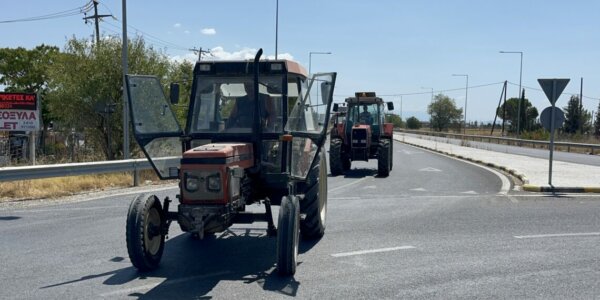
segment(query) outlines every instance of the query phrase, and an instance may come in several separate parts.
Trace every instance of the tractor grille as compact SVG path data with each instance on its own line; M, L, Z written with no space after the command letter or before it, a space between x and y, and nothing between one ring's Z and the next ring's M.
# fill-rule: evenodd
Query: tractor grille
M367 132L366 128L353 128L352 131L352 135L351 144L353 148L366 148L367 146Z

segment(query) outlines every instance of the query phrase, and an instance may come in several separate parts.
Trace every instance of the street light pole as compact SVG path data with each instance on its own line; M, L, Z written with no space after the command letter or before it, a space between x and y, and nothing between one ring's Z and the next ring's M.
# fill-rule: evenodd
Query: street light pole
M467 112L467 108L468 90L468 84L469 78L468 74L452 74L452 76L462 76L466 77L465 99L464 112L464 124L463 133L466 134L466 130Z
M311 71L312 55L315 54L319 54L326 55L333 54L330 52L309 52L309 76L311 75Z
M521 134L520 133L520 125L522 98L521 100L522 86L522 74L523 52L521 51L500 51L500 53L507 54L505 53L520 54L520 77L519 82L518 103L517 124L517 135Z
M280 1L276 0L276 26L275 43L275 60L277 60L278 54L278 2Z

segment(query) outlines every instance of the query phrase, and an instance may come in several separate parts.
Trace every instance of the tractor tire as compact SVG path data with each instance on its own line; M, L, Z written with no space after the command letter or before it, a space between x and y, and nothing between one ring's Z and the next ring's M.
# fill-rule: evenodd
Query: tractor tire
M301 221L300 226L301 234L303 239L316 239L321 238L324 234L326 225L327 203L327 172L326 167L327 165L325 153L321 152L320 156L315 162L315 163L307 177L307 186L304 197L300 203L300 210L302 214L305 214L305 218Z
M333 139L330 143L329 157L330 161L330 171L332 176L337 176L343 174L344 171L342 157L342 143L341 139Z
M155 270L157 268L162 257L165 243L165 235L161 232L165 222L160 200L154 195L149 196L141 194L132 201L129 207L126 225L126 241L129 257L134 267L143 272Z
M393 163L394 149L393 151L394 140L392 139L390 139L390 172L393 168Z
M278 219L277 236L277 271L280 276L291 276L295 274L297 262L299 239L300 234L299 229L300 214L299 207L299 200L297 196L294 195L290 196L284 196L281 201Z
M390 145L388 140L382 140L378 150L378 175L381 177L385 177L389 176L390 168Z

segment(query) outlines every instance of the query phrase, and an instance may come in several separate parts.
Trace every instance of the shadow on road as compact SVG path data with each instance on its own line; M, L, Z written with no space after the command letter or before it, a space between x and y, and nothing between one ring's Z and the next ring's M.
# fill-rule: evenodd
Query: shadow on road
M15 216L0 216L0 221L9 221L21 219L21 217Z
M215 237L202 240L195 240L190 235L185 233L171 239L167 240L163 257L159 268L155 271L144 273L139 272L132 266L100 274L88 275L78 279L43 287L47 288L79 282L105 276L111 276L104 281L105 285L113 286L113 292L106 296L119 298L125 296L136 297L140 299L210 299L208 295L217 284L223 281L240 281L246 284L257 284L264 290L271 291L289 296L296 296L300 283L292 277L279 277L275 268L276 260L276 238L266 236L265 230L245 228L236 228ZM307 242L302 240L299 248L300 254L308 251L318 243L319 240ZM109 260L113 262L130 263L126 258L116 257ZM164 279L161 283L156 284L157 279ZM148 280L147 284L142 281Z
M354 168L345 172L344 177L345 178L360 178L372 176L376 176L377 175L377 171L376 169L366 168Z

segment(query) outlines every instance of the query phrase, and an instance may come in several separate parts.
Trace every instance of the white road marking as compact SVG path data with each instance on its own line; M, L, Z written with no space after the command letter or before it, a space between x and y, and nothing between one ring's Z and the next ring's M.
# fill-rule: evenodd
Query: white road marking
M422 188L416 188L412 189L409 190L413 191L428 191L426 189Z
M432 167L428 167L426 168L421 169L418 171L431 172L443 172L440 170Z
M533 235L513 236L518 239L538 238L542 238L563 237L571 237L592 236L600 236L600 232L590 232L586 233L571 233L551 234L545 234Z
M166 280L143 285L129 288L121 289L113 291L106 293L100 294L101 297L110 297L125 294L130 294L134 292L141 291L149 290L159 285L166 286L170 285L183 283L191 281L198 281L202 279L230 274L232 271L223 271L209 274L194 276L183 278L171 280Z
M453 159L459 160L465 163L473 165L484 169L494 174L500 178L502 185L500 190L497 194L503 195L507 195L511 185L509 180L506 176L499 172L491 168L475 163L465 160L460 159L450 156L433 151L428 149L423 149L426 151ZM412 145L407 145L410 146Z
M369 185L371 186L366 186L362 188L364 189L376 189L377 187L373 185Z
M349 183L329 190L328 192L333 192L347 187L358 183L363 181L369 178L370 177L364 177L360 179Z
M468 194L475 195L479 193L476 192L471 190L469 191L462 192L462 194Z
M350 256L367 254L376 253L387 252L401 250L413 249L416 247L412 246L399 246L401 247L382 248L378 249L366 250L357 251L331 254L332 257L345 257Z

